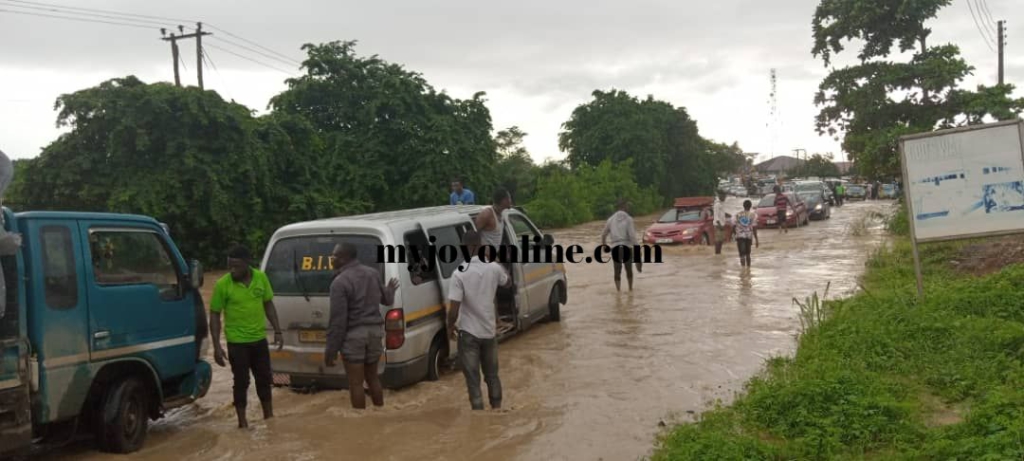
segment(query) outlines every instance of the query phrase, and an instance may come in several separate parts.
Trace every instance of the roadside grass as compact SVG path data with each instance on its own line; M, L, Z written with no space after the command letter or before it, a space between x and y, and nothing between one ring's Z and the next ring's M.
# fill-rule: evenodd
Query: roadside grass
M921 245L926 297L918 301L909 240L898 238L891 247L876 252L869 260L859 293L848 299L823 301L815 295L801 302L802 331L795 356L772 358L762 373L750 380L732 405L704 412L696 423L679 425L660 438L653 460L719 460L916 459L971 460L1024 459L1024 263L1005 267L1002 271L981 278L953 273L948 264L968 242Z

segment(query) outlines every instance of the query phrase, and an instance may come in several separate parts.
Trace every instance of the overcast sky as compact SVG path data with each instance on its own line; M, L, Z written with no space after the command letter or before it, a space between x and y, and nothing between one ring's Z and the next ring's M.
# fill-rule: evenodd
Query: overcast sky
M718 0L711 2L641 0L613 2L526 0L514 3L455 0L424 0L399 2L333 1L262 1L48 0L0 0L0 148L12 158L34 157L61 132L55 126L54 100L61 94L95 85L107 79L133 74L147 82L173 80L169 44L160 40L159 23L147 23L143 28L81 22L10 13L14 11L55 15L67 14L29 8L40 2L153 16L199 20L217 27L205 42L216 70L206 67L205 86L263 113L270 97L283 90L288 74L228 54L226 49L297 75L298 67L233 45L237 44L274 56L242 38L300 61L302 43L358 39L357 54L376 55L424 74L433 86L461 99L485 90L495 129L516 125L528 133L525 144L536 161L565 158L557 145L557 133L577 105L587 102L593 89L622 89L642 98L648 94L686 108L698 123L702 136L722 142L738 141L745 151L762 153L758 160L789 153L796 148L842 155L837 141L815 134L813 95L827 69L811 55L811 21L817 0ZM974 24L967 0L956 0L930 25L934 31L929 44L958 43L966 60L977 68L967 85L996 82L997 59ZM1016 38L1024 36L1024 2L1017 0L985 0L993 19L1007 19L1006 81L1019 84L1024 76L1024 55ZM195 53L193 41L180 43L186 68L182 69L182 83L195 84ZM770 116L770 68L778 69L777 121ZM138 23L91 15L94 20ZM171 28L179 22L157 20Z

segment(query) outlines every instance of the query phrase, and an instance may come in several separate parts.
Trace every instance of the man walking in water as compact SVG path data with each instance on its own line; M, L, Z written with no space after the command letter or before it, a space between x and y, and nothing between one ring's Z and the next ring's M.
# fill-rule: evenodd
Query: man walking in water
M498 286L511 286L511 279L502 266L492 260L482 261L478 254L482 242L480 233L470 230L463 236L463 243L474 256L468 263L463 263L452 275L449 292L450 309L448 315L448 330L452 340L457 340L458 354L466 381L471 407L475 411L484 409L480 384L480 373L482 369L488 390L489 402L492 409L501 409L502 391L499 376L495 298Z
M247 428L246 408L250 371L254 377L257 394L260 401L265 419L273 418L272 401L272 376L268 342L266 338L266 324L268 319L274 330L274 343L280 351L283 347L283 337L273 300L273 291L267 276L261 271L251 267L251 257L248 249L242 246L235 246L229 251L227 261L230 272L216 282L210 305L210 329L215 361L220 366L225 366L225 354L230 363L234 381L233 394L239 428ZM222 312L224 316L224 331L228 345L227 355L220 342Z
M324 361L327 367L333 367L340 350L349 384L350 401L354 409L362 409L366 407L363 383L367 383L374 406L383 407L383 391L377 370L379 360L384 352L384 320L380 312L380 305L391 306L394 301L394 295L398 285L398 279L391 279L385 288L382 282L380 273L374 268L361 264L357 257L357 248L352 243L342 243L334 247L332 256L334 267L339 268L330 286L330 313Z
M750 267L750 260L752 238L754 244L759 247L759 242L756 229L757 215L751 211L752 203L750 200L745 200L743 204L744 210L738 213L734 218L734 230L738 249L741 262L741 266Z
M713 206L713 218L715 245L715 254L721 254L721 250L726 236L726 226L727 222L724 209L724 201L727 199L725 190L719 190L715 199Z
M774 189L775 195L774 201L777 215L777 219L779 226L779 234L788 233L787 213L788 207L790 204L789 197L785 195L780 186L776 185Z
M624 266L626 272L629 290L633 289L632 255L633 247L638 243L633 219L628 213L628 204L624 199L620 199L617 204L618 210L607 221L602 234L602 247L606 246L610 238L613 257L614 275L614 280L617 291L621 291L621 273Z
M511 197L507 190L503 189L499 189L493 195L493 205L476 216L475 221L475 226L481 238L482 246L492 245L497 251L501 247L504 228L503 212L511 207ZM496 256L492 256L492 261L496 260Z

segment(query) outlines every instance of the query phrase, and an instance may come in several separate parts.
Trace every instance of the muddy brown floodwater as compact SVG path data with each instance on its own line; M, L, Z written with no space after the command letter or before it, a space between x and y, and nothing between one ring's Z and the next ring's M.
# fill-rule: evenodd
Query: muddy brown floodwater
M540 325L499 345L505 411L471 413L462 374L448 371L439 382L424 382L386 394L384 409L351 410L346 390L299 394L283 388L274 389L276 419L261 421L254 389L250 389L250 430L236 430L231 400L231 378L227 369L216 367L210 394L193 405L176 410L151 426L146 448L130 457L134 460L308 460L361 459L384 460L633 460L649 455L662 420L670 425L702 410L717 397L728 403L734 390L761 368L766 357L792 353L800 323L792 297L803 298L831 283L830 298L854 289L870 250L885 242L881 222L870 222L865 233L859 228L865 216L891 210L892 201L850 203L833 210L833 218L779 235L774 229L761 231L761 247L753 250L753 269L742 272L733 244L716 257L712 247L663 247L663 264L645 264L632 293L615 293L610 264L568 264L569 304L562 309L562 322ZM579 244L587 248L598 244L602 223L595 222L554 233L559 245ZM94 452L86 442L47 453L41 458L86 460L125 459ZM742 200L729 198L728 212L738 211ZM641 230L654 220L648 217L636 219Z

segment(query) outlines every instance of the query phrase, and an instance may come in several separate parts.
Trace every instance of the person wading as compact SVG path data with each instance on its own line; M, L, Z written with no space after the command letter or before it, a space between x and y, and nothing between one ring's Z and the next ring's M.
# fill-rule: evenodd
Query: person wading
M391 279L385 288L380 273L374 268L361 264L357 257L357 247L350 243L343 243L335 246L332 256L334 267L339 268L330 286L330 315L324 359L326 367L333 367L340 350L348 380L350 397L353 408L362 409L366 408L364 382L368 387L374 406L383 407L383 391L377 370L379 361L384 352L384 320L380 312L380 305L391 306L399 284L397 279Z
M733 218L734 230L736 238L737 246L741 262L741 266L750 267L751 261L751 247L752 239L755 246L759 247L759 242L756 229L757 217L756 213L751 211L752 203L750 200L745 200L743 204L744 210L740 212Z
M617 291L621 291L621 272L625 266L629 291L633 290L632 254L633 248L637 243L637 238L633 219L628 213L628 203L621 198L616 205L618 209L606 222L602 235L602 247L607 246L608 241L611 241L613 260L614 280Z
M471 230L463 236L463 243L474 256L468 263L463 263L452 275L449 291L450 309L448 313L448 331L452 339L457 341L458 354L465 377L472 410L484 410L480 381L481 368L488 391L489 402L492 409L501 409L502 391L499 375L495 298L498 286L507 287L511 285L511 278L501 265L490 259L486 262L480 259L479 252L482 243L481 234Z
M451 184L452 192L450 195L450 205L471 205L475 204L475 195L471 190L465 189L461 180L453 180Z
M775 186L774 190L775 196L774 200L779 228L779 233L788 233L787 210L790 204L789 197L785 195L780 186Z
M255 379L255 386L265 419L273 417L272 402L272 375L269 348L266 336L266 321L270 322L274 331L274 343L280 351L283 347L283 338L273 300L273 290L267 277L263 272L251 267L251 255L245 246L235 246L229 251L227 261L230 271L216 282L210 305L210 331L214 349L215 363L225 367L225 352L220 342L222 312L224 317L223 328L228 345L227 356L233 376L233 395L239 428L249 427L246 416L247 397L250 371Z
M726 215L724 209L724 202L727 198L725 190L719 190L713 205L713 220L715 240L715 255L720 254L723 244L726 239L727 227Z

